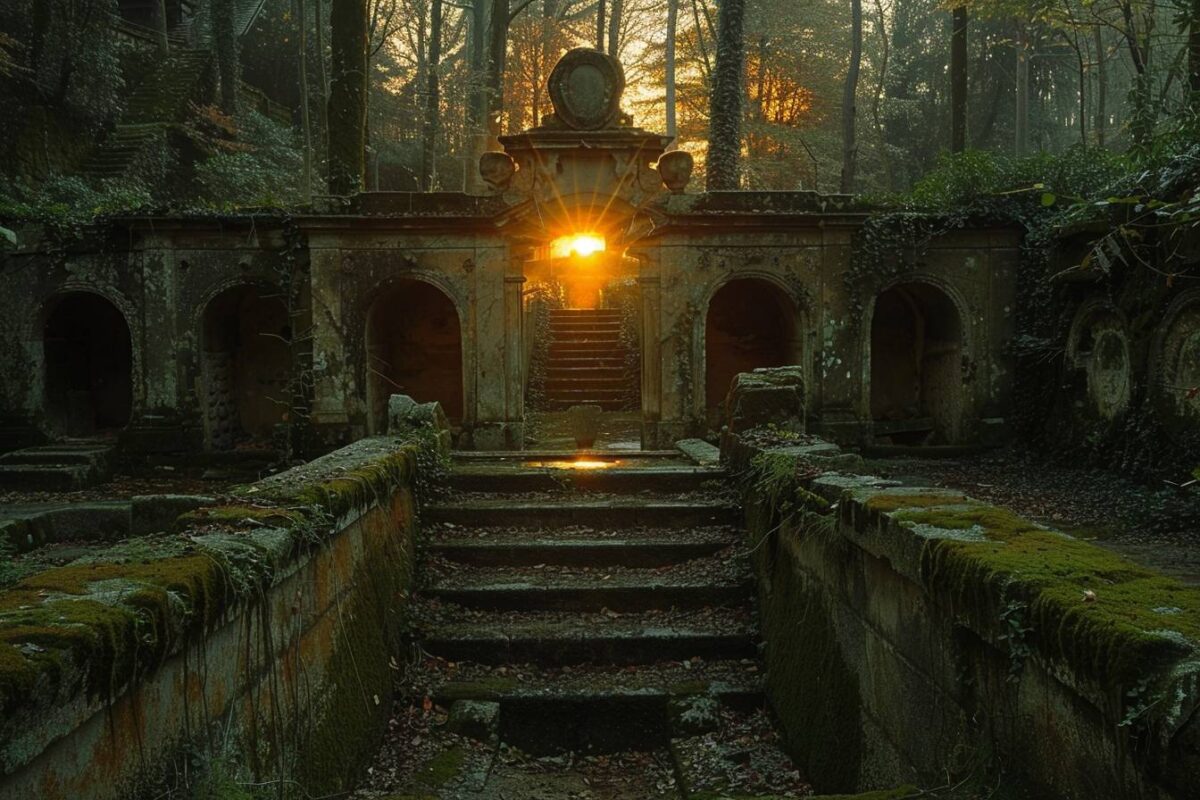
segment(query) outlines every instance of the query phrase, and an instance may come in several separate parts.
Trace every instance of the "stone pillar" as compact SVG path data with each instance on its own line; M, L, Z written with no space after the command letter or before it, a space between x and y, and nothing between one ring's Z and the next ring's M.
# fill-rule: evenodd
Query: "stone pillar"
M658 431L662 417L662 362L661 307L661 279L655 274L646 274L652 270L656 274L658 270L642 261L642 274L639 278L641 298L641 359L642 447L657 449L661 444L658 440Z
M350 401L353 396L352 376L345 347L343 330L345 323L342 306L341 269L352 269L350 252L337 249L332 242L313 236L310 240L310 258L312 313L312 392L311 424L316 429L347 426L350 420Z
M509 261L509 273L505 277L504 293L505 299L506 421L506 441L508 449L524 449L524 401L527 376L526 372L524 332L524 311L523 292L526 279L520 271L521 264L514 258Z

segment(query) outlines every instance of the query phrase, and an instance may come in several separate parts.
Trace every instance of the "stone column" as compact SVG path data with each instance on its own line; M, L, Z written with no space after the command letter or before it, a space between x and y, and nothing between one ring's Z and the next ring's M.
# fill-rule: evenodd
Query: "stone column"
M662 347L661 324L661 280L657 273L657 267L640 258L642 269L639 282L641 298L641 362L642 448L659 448L658 431L662 416Z

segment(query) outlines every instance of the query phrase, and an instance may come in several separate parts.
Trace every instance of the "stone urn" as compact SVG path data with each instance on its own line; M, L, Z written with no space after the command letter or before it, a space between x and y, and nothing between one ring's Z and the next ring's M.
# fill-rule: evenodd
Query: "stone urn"
M494 192L503 192L511 183L516 171L516 165L512 158L503 152L487 152L480 155L479 168L481 177L490 190Z
M571 431L578 450L587 450L593 448L598 435L602 410L601 406L588 404L572 406L568 411L568 418Z
M657 169L664 184L674 194L683 194L690 180L694 167L694 159L690 153L680 150L676 150L664 154L658 159Z

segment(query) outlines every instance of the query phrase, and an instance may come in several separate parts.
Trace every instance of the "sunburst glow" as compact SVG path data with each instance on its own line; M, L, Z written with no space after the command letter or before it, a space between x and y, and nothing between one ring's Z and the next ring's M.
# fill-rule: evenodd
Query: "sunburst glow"
M611 461L580 459L569 460L534 462L529 462L526 466L556 469L583 470L595 470L611 468L619 464L619 461Z
M581 233L560 237L552 242L552 256L556 258L564 258L574 256L587 258L606 249L606 242L604 237L591 233Z

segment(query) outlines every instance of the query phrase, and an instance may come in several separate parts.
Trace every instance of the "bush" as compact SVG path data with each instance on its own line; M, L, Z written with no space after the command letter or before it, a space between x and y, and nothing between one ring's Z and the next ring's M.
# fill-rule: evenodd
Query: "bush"
M303 184L303 158L293 131L255 112L249 112L237 119L237 141L244 149L216 153L196 166L196 179L199 191L198 204L202 207L229 210L248 207L285 207L299 204L306 199Z

